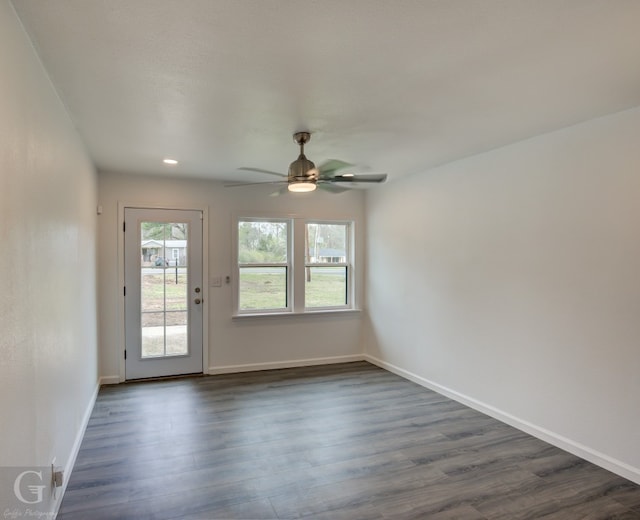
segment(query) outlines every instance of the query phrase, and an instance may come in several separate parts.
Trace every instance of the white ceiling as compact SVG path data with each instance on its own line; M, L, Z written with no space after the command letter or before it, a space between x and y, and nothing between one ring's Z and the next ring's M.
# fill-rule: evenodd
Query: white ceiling
M305 152L316 164L333 157L361 165L363 171L388 173L391 179L609 113L640 105L640 0L48 0L13 0L14 5L99 170L231 180L274 180L236 169L246 165L284 172L298 153L290 135L297 130L311 130L313 137ZM163 157L176 157L181 163L174 167L162 165Z

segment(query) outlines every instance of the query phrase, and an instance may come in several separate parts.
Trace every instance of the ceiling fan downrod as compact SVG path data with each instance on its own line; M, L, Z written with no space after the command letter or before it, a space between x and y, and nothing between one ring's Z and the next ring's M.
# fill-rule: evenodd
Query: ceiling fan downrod
M309 132L298 132L293 134L293 138L296 143L300 146L301 151L301 155L304 155L304 145L308 142L310 141L311 135Z

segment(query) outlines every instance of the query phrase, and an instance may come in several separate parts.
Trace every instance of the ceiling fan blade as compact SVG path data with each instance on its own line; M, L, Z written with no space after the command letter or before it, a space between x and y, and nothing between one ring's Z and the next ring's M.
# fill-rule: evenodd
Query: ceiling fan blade
M317 168L320 173L320 176L326 178L335 176L338 170L353 166L352 164L339 160L331 159L324 162L320 165Z
M271 197L276 197L287 193L288 191L288 185L286 185L281 188L271 193L270 194Z
M346 191L350 191L350 188L338 186L333 184L334 183L318 181L317 186L318 188L328 192L335 193L342 193Z
M240 167L242 168L238 168L238 170L248 171L262 173L273 175L286 178L287 176L288 175L284 174L267 170L263 169L247 167Z
M248 186L259 185L278 184L287 183L287 181L267 181L265 182L254 182L250 183L242 182L238 183L226 184L224 186L225 188L230 187L237 187Z
M387 174L362 174L364 175L342 176L336 176L332 178L326 179L321 179L333 183L380 183L384 182L387 178Z

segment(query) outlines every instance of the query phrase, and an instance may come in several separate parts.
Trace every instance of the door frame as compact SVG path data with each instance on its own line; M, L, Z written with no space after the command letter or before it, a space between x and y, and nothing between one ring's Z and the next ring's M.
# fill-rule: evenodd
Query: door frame
M209 218L209 210L208 206L193 205L189 207L183 205L175 206L164 204L135 203L127 201L118 201L117 220L116 226L117 232L117 257L118 298L117 319L118 341L117 349L119 372L119 383L125 382L125 361L124 357L126 345L125 338L125 301L124 292L125 280L124 233L123 228L125 208L160 210L177 210L202 211L202 271L203 311L202 336L203 346L202 351L203 373L208 375L209 359L209 264L208 260L209 252L209 232L208 228Z

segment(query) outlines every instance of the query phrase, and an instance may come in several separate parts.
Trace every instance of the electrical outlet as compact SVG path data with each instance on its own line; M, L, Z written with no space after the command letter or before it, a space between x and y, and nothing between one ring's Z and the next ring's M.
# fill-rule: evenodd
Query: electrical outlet
M56 495L55 476L55 469L56 457L53 457L52 461L51 462L51 486L53 498L56 499Z
M54 468L53 477L53 483L55 488L64 486L63 485L64 479L64 471L60 468Z
M57 488L62 487L64 482L64 472L62 468L55 465L56 461L56 457L53 457L51 464L51 486L53 498L55 499L58 497L56 492Z

